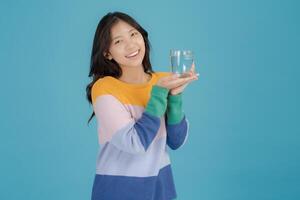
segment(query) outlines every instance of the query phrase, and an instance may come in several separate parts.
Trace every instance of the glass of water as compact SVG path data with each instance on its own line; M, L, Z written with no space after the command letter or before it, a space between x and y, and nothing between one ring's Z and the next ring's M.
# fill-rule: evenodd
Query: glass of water
M171 70L172 72L180 75L180 77L185 77L189 76L189 73L194 63L194 59L193 52L190 50L179 50L171 49L170 52Z

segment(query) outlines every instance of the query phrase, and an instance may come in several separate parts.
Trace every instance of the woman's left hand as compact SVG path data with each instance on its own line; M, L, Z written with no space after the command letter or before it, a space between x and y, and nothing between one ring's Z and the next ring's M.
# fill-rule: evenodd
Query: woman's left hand
M200 74L196 74L195 71L195 64L193 63L191 68L190 71L185 74L186 76L186 78L191 78L192 76L192 79L186 83L170 90L170 94L172 95L176 95L182 93L183 91L187 86L187 85L193 81L198 80L198 75Z

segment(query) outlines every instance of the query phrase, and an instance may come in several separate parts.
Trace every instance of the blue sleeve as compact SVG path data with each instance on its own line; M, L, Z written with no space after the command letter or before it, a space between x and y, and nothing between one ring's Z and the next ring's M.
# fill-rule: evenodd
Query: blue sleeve
M167 113L166 120L167 140L167 144L171 149L175 150L184 145L188 135L188 129L189 125L185 115L182 109L182 95L180 94L178 95L170 95L168 98Z
M166 124L167 134L167 144L171 149L175 150L184 145L188 137L188 129L189 125L187 120L185 116L184 117L179 124Z

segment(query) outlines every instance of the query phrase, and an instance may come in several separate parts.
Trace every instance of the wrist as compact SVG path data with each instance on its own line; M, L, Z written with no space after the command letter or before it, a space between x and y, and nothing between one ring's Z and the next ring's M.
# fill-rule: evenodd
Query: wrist
M169 90L166 88L159 86L155 85L152 87L151 94L151 95L147 105L145 109L146 112L157 117L161 117L166 112L167 106L167 98Z
M182 109L182 93L175 95L169 95L168 97L167 114L167 120L168 124L176 124L180 122L184 116L184 113Z

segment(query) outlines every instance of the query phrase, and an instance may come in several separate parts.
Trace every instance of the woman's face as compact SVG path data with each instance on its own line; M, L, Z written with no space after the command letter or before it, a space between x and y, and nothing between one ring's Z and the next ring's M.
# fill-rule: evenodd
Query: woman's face
M114 59L122 68L127 67L143 67L142 63L145 53L145 45L143 37L140 32L138 32L134 27L121 20L115 24L111 29L111 35L112 41L110 45L108 54L106 56L109 60Z

